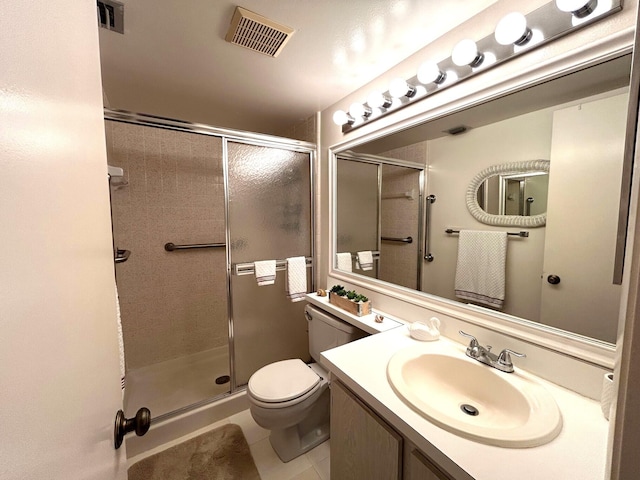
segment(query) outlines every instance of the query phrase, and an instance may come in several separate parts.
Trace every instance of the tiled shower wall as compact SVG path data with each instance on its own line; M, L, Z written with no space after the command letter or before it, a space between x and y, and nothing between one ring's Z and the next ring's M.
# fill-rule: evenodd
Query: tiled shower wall
M228 348L228 323L225 248L200 249L166 252L163 246L169 242L177 244L225 243L224 190L222 155L222 142L220 138L110 121L105 121L109 164L124 168L127 186L111 187L114 240L117 248L131 250L131 256L127 262L115 265L122 320L127 370L133 369L217 348Z
M381 236L400 237L413 236L412 244L389 242L381 242L380 268L379 278L389 282L415 289L418 284L418 233L420 200L419 196L419 175L415 170L384 165L383 170L381 217L382 230ZM424 165L426 164L426 141L389 151L379 154L385 157L409 161ZM400 198L386 199L384 197L397 195L412 190L416 192L413 200Z

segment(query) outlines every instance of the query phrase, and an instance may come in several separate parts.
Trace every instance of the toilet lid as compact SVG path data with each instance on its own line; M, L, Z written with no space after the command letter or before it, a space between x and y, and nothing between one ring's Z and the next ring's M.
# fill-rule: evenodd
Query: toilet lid
M249 390L252 396L261 401L266 402L284 402L295 398L305 394L315 387L321 380L317 374L300 359L290 359L276 362L265 366L258 370L250 377L248 385Z

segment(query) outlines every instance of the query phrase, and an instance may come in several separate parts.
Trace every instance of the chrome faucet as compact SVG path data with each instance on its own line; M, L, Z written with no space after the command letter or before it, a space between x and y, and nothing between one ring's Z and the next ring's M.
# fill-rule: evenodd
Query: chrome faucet
M475 360L506 373L512 373L514 370L513 364L511 360L511 355L514 355L518 357L526 357L526 355L508 349L504 349L497 355L491 352L492 346L488 345L485 347L480 344L474 336L460 330L459 333L463 336L469 338L470 342L466 350L466 355Z

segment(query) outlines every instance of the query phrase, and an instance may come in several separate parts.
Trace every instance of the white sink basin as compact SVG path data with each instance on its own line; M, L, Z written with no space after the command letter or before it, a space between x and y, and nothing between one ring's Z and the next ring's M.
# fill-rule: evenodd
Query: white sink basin
M504 447L521 448L541 445L554 439L562 430L562 416L554 399L543 386L519 373L504 373L471 359L457 352L447 353L428 352L423 344L403 349L394 355L388 363L387 374L390 384L399 397L427 419L446 430L464 437L484 443Z

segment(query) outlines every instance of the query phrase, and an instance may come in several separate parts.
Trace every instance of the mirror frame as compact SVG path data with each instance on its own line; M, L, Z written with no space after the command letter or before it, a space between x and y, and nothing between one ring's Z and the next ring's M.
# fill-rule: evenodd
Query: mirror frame
M467 207L472 216L481 223L495 226L526 227L530 228L541 227L546 224L546 212L542 214L530 216L508 215L496 215L485 212L480 206L477 199L477 193L478 189L483 182L490 177L500 175L512 175L520 173L541 172L549 173L549 160L533 160L507 163L494 165L484 169L473 177L466 191L465 198Z
M595 366L613 369L616 350L616 345L506 314L453 301L379 280L337 270L333 264L336 252L335 229L336 154L349 150L355 150L358 146L448 115L598 64L632 53L634 42L634 29L627 29L598 39L595 43L585 44L559 55L562 48L554 50L550 57L542 61L534 58L524 67L520 65L511 68L509 63L496 67L492 72L501 78L480 75L448 90L449 95L435 96L429 110L418 104L419 109L406 108L377 122L374 129L362 127L350 134L345 134L328 148L328 236L329 246L326 259L327 283L342 282L364 289L368 295L377 295L378 300L374 299L381 310L391 310L406 311L409 318L425 316L423 309L436 314L440 314L547 349L551 350Z

